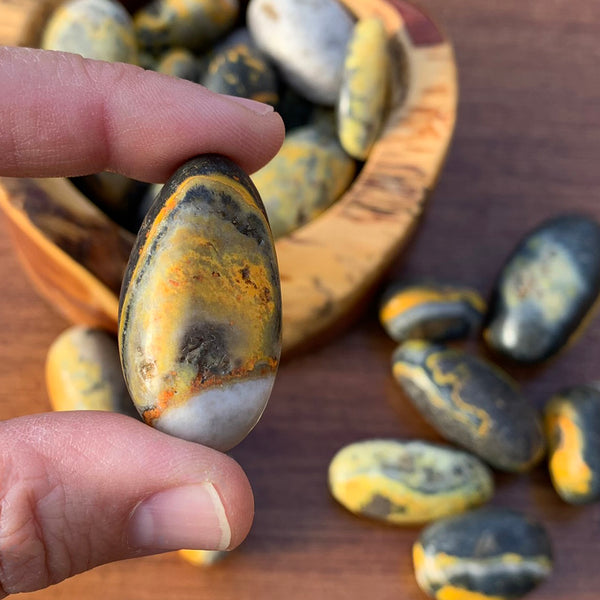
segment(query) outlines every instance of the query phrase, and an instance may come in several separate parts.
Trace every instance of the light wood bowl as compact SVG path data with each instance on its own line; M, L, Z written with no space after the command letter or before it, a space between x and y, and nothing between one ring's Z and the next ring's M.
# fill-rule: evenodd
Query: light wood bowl
M357 316L392 263L396 260L415 228L444 163L455 125L457 98L457 76L452 46L431 19L416 7L402 0L339 0L358 17L378 15L387 27L392 64L391 109L381 136L349 190L321 216L276 242L281 278L283 306L283 352L286 357L323 341L349 324ZM71 321L116 330L120 280L134 237L114 224L66 179L1 179L0 184L0 203L19 258L37 290ZM58 0L0 0L0 45L36 46L45 21ZM87 234L92 227L94 240Z

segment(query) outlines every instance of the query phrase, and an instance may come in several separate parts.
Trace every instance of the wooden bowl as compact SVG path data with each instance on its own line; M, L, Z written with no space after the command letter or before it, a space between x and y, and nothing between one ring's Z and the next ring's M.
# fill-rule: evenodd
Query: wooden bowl
M324 214L276 242L281 278L283 306L283 356L306 349L338 332L356 317L406 243L418 221L442 167L455 125L457 94L456 69L452 47L432 20L416 7L402 0L339 0L358 17L378 15L387 27L392 64L392 95L391 108L383 132L350 189ZM111 221L66 179L1 179L0 201L17 254L37 290L71 321L117 331L118 289L134 238ZM0 45L36 46L46 17L59 0L0 0Z

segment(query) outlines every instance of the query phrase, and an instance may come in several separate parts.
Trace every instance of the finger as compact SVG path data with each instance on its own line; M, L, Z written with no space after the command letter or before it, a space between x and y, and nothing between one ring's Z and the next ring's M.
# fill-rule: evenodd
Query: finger
M238 464L225 455L205 447L163 434L133 419L115 414L96 412L66 412L25 417L0 423L0 598L10 593L37 590L103 563L142 555L183 548L200 549L231 549L242 541L249 530L253 516L253 497L248 481Z
M218 95L197 84L121 63L110 63L85 59L78 55L25 48L0 48L0 121L2 125L0 132L0 176L72 176L110 170L144 181L164 182L180 164L198 154L219 153L228 156L248 172L253 172L270 160L280 147L284 133L281 118L269 106L249 100Z

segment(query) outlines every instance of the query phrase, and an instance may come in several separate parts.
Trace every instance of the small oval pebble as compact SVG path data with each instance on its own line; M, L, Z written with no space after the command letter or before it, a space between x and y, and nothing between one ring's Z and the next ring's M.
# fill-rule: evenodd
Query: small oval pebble
M229 555L230 552L214 550L192 550L184 549L178 551L178 555L184 560L190 564L197 567L209 567L219 562Z
M330 463L328 476L329 488L334 498L353 513L399 525L419 523L458 513L489 500L493 493L493 479L487 466L474 456L456 449L422 441L368 440L351 444L341 449Z
M182 47L194 50L203 50L232 28L239 14L239 0L153 0L134 14L134 25L140 47L156 52L171 47Z
M280 354L281 306L278 270L273 242L262 203L249 177L229 159L214 154L194 158L181 167L165 185L146 217L139 232L123 282L119 323L119 343L124 373L133 401L147 423L170 434L224 451L239 443L256 424L266 405L274 380Z
M198 61L194 54L185 48L172 48L162 54L158 62L155 67L155 71L190 81L198 82L200 74L200 66Z
M573 336L588 314L600 291L600 225L588 217L579 215L563 215L544 222L521 241L506 262L495 285L484 330L484 339L492 349L516 361L527 363L540 362L557 353Z
M470 450L498 469L517 472L527 470L540 461L544 455L545 445L541 420L537 412L518 391L515 383L507 374L488 362L460 351L423 341L413 340L400 344L393 356L393 374L415 406L429 423L445 438Z
M484 507L458 516L443 519L425 528L413 546L413 559L416 577L419 587L432 598L439 600L515 600L524 596L550 575L553 565L551 542L543 526L519 512L503 508Z
M316 2L308 0L250 0L247 11L247 20L248 26L258 46L277 64L288 83L312 102L332 106L336 103L339 94L346 50L354 24L352 17L336 0L320 0Z
M69 52L79 54L86 58L116 62L138 63L138 50L131 16L120 3L112 0L72 0L58 7L53 13L44 30L41 43L43 49Z
M388 84L389 59L386 32L381 20L377 18L369 18L358 21L354 28L345 60L343 75L337 107L338 127L341 145L348 154L359 160L365 160L378 136L383 123Z
M120 364L117 341L106 331L83 326L72 326L61 334L50 347L47 355L45 372L48 395L53 409L58 411L73 410L96 410L118 412L132 416L137 414L127 391Z
M554 487L559 495L567 502L575 504L582 504L600 500L600 384L589 384L570 387L555 395L545 407L544 413L549 452L549 470Z
M241 41L235 44L231 44L215 54L209 62L207 71L201 83L209 89L218 93L247 98L272 105L278 103L278 84L275 71L259 50L249 43Z
M446 284L430 282L431 283L396 283L389 286L383 295L379 313L380 322L390 337L399 343L408 339L425 339L433 341L442 341L466 337L478 329L486 309L486 303L477 291L469 288Z
M319 123L297 128L287 135L279 152L267 165L255 173L252 178L263 199L274 235L276 239L290 232L314 218L335 202L349 186L353 179L356 171L356 162L342 150L333 127L321 119Z

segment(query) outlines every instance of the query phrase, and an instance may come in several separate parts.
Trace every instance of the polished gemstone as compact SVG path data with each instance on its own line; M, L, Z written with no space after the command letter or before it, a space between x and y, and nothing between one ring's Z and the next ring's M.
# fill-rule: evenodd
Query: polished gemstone
M191 160L181 167L166 184L142 224L124 280L121 296L119 342L124 373L133 401L147 423L175 436L194 441L226 451L243 439L259 420L269 397L280 357L281 305L278 269L270 230L260 198L248 176L230 160L217 155L206 155Z
M336 454L330 464L328 475L329 488L334 498L353 513L397 525L420 523L458 513L485 502L491 498L494 488L491 472L483 462L471 454L449 447L418 440L406 441L391 439L375 439L356 442L344 447Z
M518 390L515 382L495 365L459 350L419 340L411 340L399 345L393 356L393 374L406 394L427 421L445 438L473 452L498 469L517 472L528 470L542 459L545 449L544 437L540 417L535 409Z

